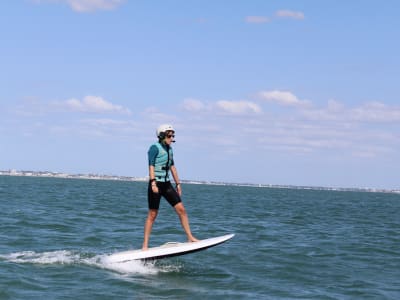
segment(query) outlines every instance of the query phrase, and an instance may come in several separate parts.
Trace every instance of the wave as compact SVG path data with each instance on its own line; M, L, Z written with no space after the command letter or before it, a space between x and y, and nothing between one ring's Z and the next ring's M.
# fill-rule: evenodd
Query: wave
M0 253L0 259L6 261L14 263L23 264L54 265L85 265L112 271L127 275L134 274L150 275L159 273L160 272L174 272L179 271L180 267L162 264L164 265L159 265L155 262L130 261L119 263L111 263L107 260L108 254L100 254L83 253L75 251L65 250L58 250L56 251L45 252L25 251L1 255Z

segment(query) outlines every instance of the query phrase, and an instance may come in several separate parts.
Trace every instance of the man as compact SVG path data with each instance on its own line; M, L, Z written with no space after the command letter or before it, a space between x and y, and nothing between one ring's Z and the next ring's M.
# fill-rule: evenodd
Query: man
M163 124L158 127L157 132L158 142L152 145L148 151L149 169L148 201L149 209L144 229L144 237L142 249L144 250L148 249L149 239L153 224L158 214L161 196L163 196L175 210L179 217L183 228L187 236L189 242L193 242L198 241L191 233L188 217L184 206L181 199L182 191L176 167L174 166L173 153L171 145L174 141L174 135L175 131L171 125L167 124ZM170 181L169 174L171 173L177 188L175 190Z

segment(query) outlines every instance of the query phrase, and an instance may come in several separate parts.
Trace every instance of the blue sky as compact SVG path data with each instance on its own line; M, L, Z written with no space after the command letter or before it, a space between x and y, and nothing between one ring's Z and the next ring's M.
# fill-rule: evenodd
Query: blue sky
M170 0L148 1L122 0L17 0L2 2L0 12L0 83L0 169L45 170L72 173L95 173L138 176L147 176L147 149L155 139L155 129L161 123L172 123L176 129L175 159L181 178L188 179L239 182L347 187L399 188L398 173L400 166L400 59L398 1L329 1L306 0L280 1L254 0L184 1Z

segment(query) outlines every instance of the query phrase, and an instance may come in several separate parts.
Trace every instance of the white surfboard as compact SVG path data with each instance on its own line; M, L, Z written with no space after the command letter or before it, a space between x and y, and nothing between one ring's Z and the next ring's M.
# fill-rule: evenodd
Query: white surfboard
M206 249L223 243L232 238L235 234L229 234L223 236L205 239L197 242L182 242L184 243L176 242L170 242L158 247L150 248L146 250L134 250L119 252L113 254L106 257L105 259L107 263L121 263L133 260L154 260L158 259L165 258L187 254Z

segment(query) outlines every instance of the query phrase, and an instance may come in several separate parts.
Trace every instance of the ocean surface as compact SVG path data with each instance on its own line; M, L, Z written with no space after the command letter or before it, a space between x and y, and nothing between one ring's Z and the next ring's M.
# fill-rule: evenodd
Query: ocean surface
M231 241L205 251L149 263L133 262L111 265L104 262L106 256L118 251L140 248L142 243L143 225L147 212L147 183L135 182L0 176L0 299L255 299L400 299L400 194L330 191L183 184L183 199L188 212L192 229L196 237L201 239L232 233L237 234ZM169 241L186 241L175 211L163 200L151 237L150 246L157 246Z

